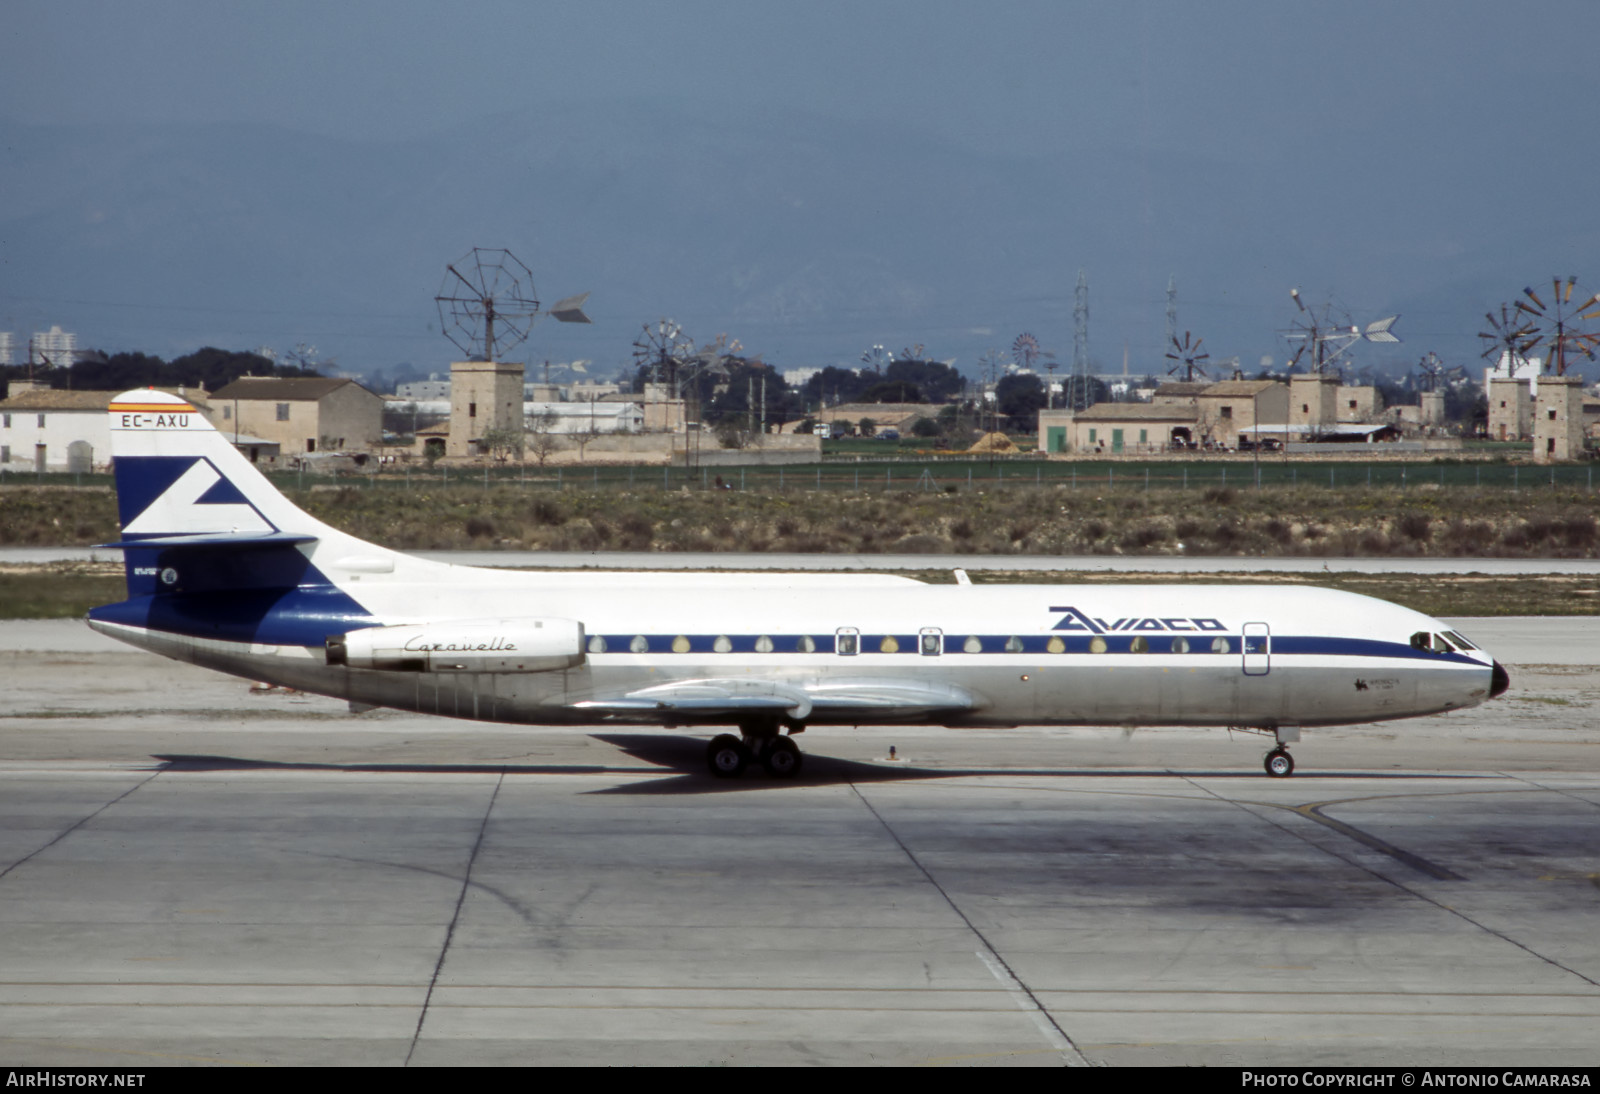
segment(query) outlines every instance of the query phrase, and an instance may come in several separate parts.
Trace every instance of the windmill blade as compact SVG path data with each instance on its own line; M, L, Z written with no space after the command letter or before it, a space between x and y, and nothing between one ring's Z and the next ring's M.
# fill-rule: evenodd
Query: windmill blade
M1400 316L1396 315L1381 319L1369 324L1364 331L1364 337L1369 341L1377 343L1398 343L1402 340L1391 332L1391 328Z
M1530 286L1523 289L1524 293L1535 302L1542 313L1546 307L1542 300L1536 295Z
M593 322L582 309L590 294L588 291L558 300L550 309L548 313L559 322L589 324Z

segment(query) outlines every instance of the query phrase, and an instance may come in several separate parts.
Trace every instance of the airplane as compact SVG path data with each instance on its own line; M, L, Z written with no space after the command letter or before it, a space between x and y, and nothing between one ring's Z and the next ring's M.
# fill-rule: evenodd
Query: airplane
M1319 588L1202 585L978 586L957 570L955 585L932 585L904 577L849 574L514 572L424 560L362 541L312 517L293 505L181 395L136 389L115 397L109 409L121 539L128 598L88 612L94 630L158 654L251 679L348 700L353 711L383 707L468 719L534 725L652 724L667 727L731 727L708 742L707 765L716 777L738 777L755 761L778 779L798 776L804 759L794 739L810 725L928 724L976 729L1025 725L1212 726L1254 730L1276 738L1263 763L1269 776L1288 777L1301 728L1399 719L1471 707L1506 692L1510 679L1498 661L1440 621L1379 599Z

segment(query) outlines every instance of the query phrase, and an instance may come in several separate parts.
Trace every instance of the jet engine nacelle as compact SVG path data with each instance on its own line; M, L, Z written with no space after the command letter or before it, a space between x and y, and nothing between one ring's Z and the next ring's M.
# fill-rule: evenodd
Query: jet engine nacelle
M326 646L327 664L388 671L429 672L527 673L564 670L581 664L584 659L584 627L579 621L551 618L451 622L367 628L328 638Z

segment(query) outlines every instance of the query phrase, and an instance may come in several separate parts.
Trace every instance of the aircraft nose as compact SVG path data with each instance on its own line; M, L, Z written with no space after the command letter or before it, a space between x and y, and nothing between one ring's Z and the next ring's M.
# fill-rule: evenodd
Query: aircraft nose
M1509 675L1501 663L1493 660L1490 694L1491 698L1497 697L1505 693L1509 688Z

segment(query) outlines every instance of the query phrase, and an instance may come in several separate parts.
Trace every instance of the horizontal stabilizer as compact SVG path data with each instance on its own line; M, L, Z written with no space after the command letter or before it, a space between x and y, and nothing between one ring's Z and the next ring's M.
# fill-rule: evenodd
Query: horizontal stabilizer
M317 541L319 536L281 532L265 533L203 533L169 536L157 536L134 540L127 540L93 545L97 548L112 549L146 548L163 549L186 547L233 549L286 546Z

